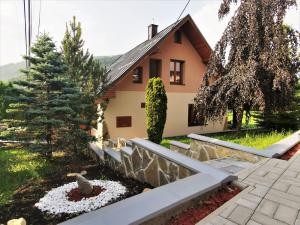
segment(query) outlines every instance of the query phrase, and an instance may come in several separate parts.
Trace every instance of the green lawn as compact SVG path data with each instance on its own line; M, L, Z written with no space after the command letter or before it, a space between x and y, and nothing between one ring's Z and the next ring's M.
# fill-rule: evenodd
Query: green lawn
M234 133L230 133L219 135L211 135L207 134L207 136L226 141L235 143L246 146L253 147L259 149L263 149L271 145L292 134L294 132L290 131L286 132L282 132L272 131L273 132L265 133L244 133L238 134ZM162 146L169 148L169 141L171 140L175 140L188 144L190 143L190 139L186 137L173 137L175 138L170 138L164 139L161 143Z
M40 155L40 154L29 151L26 149L15 147L0 147L0 183L0 205L7 203L16 189L30 179L39 179L53 171L53 167L49 164L47 160Z

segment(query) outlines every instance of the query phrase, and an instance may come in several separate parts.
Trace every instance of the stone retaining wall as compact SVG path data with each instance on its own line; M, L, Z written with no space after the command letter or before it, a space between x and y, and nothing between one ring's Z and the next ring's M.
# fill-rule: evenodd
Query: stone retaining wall
M255 155L254 154L225 147L203 141L197 140L192 139L190 145L190 149L181 148L180 146L170 144L170 148L172 151L180 153L197 160L201 161L205 161L217 159L227 157L235 158L248 161L253 163L257 162L266 157Z
M139 145L140 144L132 143L132 150L131 154L122 150L122 148L119 152L121 156L121 162L112 157L108 154L104 153L104 159L108 166L122 173L128 177L131 177L140 181L148 183L155 187L161 186L189 176L196 173L195 172L185 167L152 152Z
M235 158L255 163L265 158L265 157L242 151L235 149L231 149L231 148L218 145L198 140L192 139L191 142L191 148L190 150L185 152L186 155L192 158L196 159L200 161L204 161L216 159L220 158L229 157Z
M134 142L132 147L133 151L132 155L124 154L121 155L123 161L125 166L125 172L128 177L132 177L137 179L143 182L147 182L156 187L163 185L194 174L194 172L188 169L183 166L169 160L150 151L135 143Z

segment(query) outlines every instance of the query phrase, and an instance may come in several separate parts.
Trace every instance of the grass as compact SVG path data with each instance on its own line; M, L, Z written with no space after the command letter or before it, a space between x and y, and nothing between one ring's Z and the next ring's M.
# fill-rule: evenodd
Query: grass
M296 86L296 90L295 95L298 97L300 97L300 80L299 80Z
M263 149L285 138L293 133L292 131L283 132L271 131L272 132L264 133L246 133L238 134L234 133L230 134L214 135L211 136L214 138L226 141L231 142L242 145L252 147L259 149Z
M39 153L35 153L23 148L14 146L15 147L0 147L0 176L1 180L0 189L0 205L8 203L12 195L16 189L27 181L31 179L40 179L44 176L53 172L53 166L43 157Z
M271 131L273 132L263 133L249 133L249 132L237 134L238 133L230 133L215 135L206 135L208 136L225 141L231 142L242 145L252 147L259 149L263 149L285 138L293 133L292 131L283 132ZM172 138L167 138L162 140L161 145L168 148L170 147L170 143L169 145L170 140L174 140L179 141L183 143L189 144L190 143L190 139L186 137L176 137Z
M167 148L170 148L170 144L168 143L172 140L175 140L186 144L190 144L190 139L186 137L180 136L179 137L165 138L162 140L161 145Z
M257 128L257 122L255 120L254 116L258 114L258 112L254 111L249 112L251 113L250 119L248 125L246 122L246 113L245 111L243 115L242 126L244 128ZM227 116L228 123L229 122L233 121L232 120L233 115L232 111L228 111Z

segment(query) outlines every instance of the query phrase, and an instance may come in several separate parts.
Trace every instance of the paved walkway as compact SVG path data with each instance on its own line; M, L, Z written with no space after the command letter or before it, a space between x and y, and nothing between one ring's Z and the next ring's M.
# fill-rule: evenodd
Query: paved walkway
M248 187L239 194L197 224L198 225L288 225L300 225L300 153L297 156L288 161L276 159L265 159L251 167L237 173L240 182L248 186Z
M227 157L225 158L216 159L212 160L204 161L203 163L209 164L209 165L214 167L225 171L232 174L235 174L241 171L254 165L255 164L246 161L242 161L234 158Z

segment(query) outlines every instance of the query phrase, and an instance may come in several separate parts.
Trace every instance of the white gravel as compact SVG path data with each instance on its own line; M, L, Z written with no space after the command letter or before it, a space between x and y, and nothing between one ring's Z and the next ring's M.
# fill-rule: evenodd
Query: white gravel
M42 211L52 214L69 213L69 214L83 212L88 212L96 209L107 204L111 200L116 198L123 194L127 191L126 187L125 187L118 182L113 181L97 180L91 180L92 185L96 185L106 189L106 190L102 192L97 196L89 198L84 198L78 202L68 200L67 193L73 189L78 187L77 182L69 183L51 190L37 203L34 205Z

